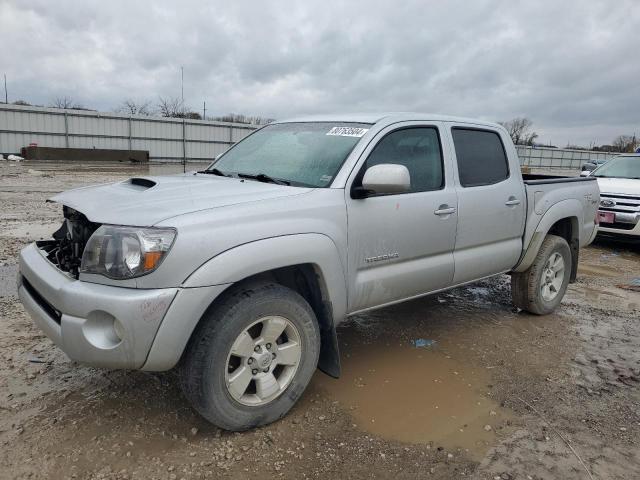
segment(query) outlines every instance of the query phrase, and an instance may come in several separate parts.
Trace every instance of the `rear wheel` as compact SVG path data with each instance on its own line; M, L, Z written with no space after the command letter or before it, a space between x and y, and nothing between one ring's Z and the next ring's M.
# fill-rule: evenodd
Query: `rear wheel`
M553 312L560 304L568 286L571 273L572 259L569 246L564 238L554 235L547 235L532 265L525 272L513 273L511 278L512 294L513 302L517 307L534 314L543 315Z
M220 427L228 430L239 431L270 423L284 416L300 397L314 373L319 356L320 336L316 318L309 304L297 293L281 285L272 283L260 283L239 288L226 295L207 312L191 340L180 367L182 389L196 410L205 418Z

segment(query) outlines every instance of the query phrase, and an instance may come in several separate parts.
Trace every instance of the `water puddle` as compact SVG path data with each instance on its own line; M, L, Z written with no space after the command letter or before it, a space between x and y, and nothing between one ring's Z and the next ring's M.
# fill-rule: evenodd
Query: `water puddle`
M323 375L316 375L313 385L348 409L359 428L381 437L409 443L431 444L435 447L441 446L447 449L464 448L472 458L480 459L495 442L495 430L503 427L510 414L485 395L490 379L487 369L457 360L438 347L417 348L407 342L399 342L388 336L379 337L373 344L360 338L347 326L339 335L344 342L342 360L343 373L339 381Z

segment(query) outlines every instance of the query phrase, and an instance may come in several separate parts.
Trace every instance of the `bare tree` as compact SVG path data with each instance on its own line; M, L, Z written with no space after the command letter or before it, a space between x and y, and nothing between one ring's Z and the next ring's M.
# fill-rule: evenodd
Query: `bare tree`
M261 116L249 116L242 114L229 113L225 115L217 117L212 118L213 120L226 122L239 123L251 124L258 125L263 125L271 123L275 120L274 119L259 117Z
M160 97L157 106L159 114L164 117L168 117L190 119L202 119L202 115L198 112L192 110L184 104L182 100L176 97Z
M508 132L514 144L519 145L532 145L537 137L538 139L538 134L532 130L533 122L529 119L525 117L519 117L505 122L499 122Z
M184 105L183 101L179 98L175 97L159 97L157 107L159 112L161 116L165 117L184 118L186 113L188 110Z
M73 101L72 99L66 96L62 97L58 97L54 99L51 105L51 107L55 108L59 108L66 109L71 108Z
M185 111L182 118L191 119L195 119L200 120L202 119L202 115L198 112L190 111Z
M625 153L632 153L635 149L638 141L635 135L632 136L628 135L620 135L613 140L612 145L618 152Z
M79 103L73 101L72 97L63 96L65 97L59 97L55 98L53 102L50 104L50 108L71 109L83 110L87 110L96 111L91 109Z
M118 113L129 115L147 115L147 116L152 114L151 101L136 101L132 99L126 99L114 110Z

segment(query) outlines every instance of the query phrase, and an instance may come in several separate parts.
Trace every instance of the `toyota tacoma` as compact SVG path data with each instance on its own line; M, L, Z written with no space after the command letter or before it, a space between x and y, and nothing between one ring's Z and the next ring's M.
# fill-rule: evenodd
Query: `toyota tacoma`
M73 360L98 367L152 371L178 370L184 394L203 417L225 429L239 431L272 422L284 416L301 396L317 367L336 378L341 370L335 327L349 316L506 273L510 274L514 305L539 316L557 309L569 283L575 280L580 249L594 239L599 193L596 177L522 176L518 157L507 131L495 123L422 113L310 117L273 123L250 134L201 171L169 176L142 176L106 185L84 187L56 195L50 200L62 205L64 221L51 239L32 243L20 252L18 284L21 301L37 325Z

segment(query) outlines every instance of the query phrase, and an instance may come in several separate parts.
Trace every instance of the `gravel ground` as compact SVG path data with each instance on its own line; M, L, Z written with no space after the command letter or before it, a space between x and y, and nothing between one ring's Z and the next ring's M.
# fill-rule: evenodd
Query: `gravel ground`
M303 398L287 417L271 426L239 434L223 432L202 420L187 404L176 385L175 374L96 370L70 361L31 322L15 296L16 255L22 246L57 229L62 214L59 206L45 202L53 193L77 186L116 180L140 173L140 167L2 163L0 173L0 478L172 479L273 477L278 478L336 478L621 479L640 478L640 324L640 293L625 288L633 278L640 277L640 248L599 242L583 251L577 283L571 285L559 312L542 318L515 311L510 302L509 277L503 276L474 285L351 318L339 331L344 372L340 380L332 380L318 371ZM415 348L414 339L436 340L432 347Z

